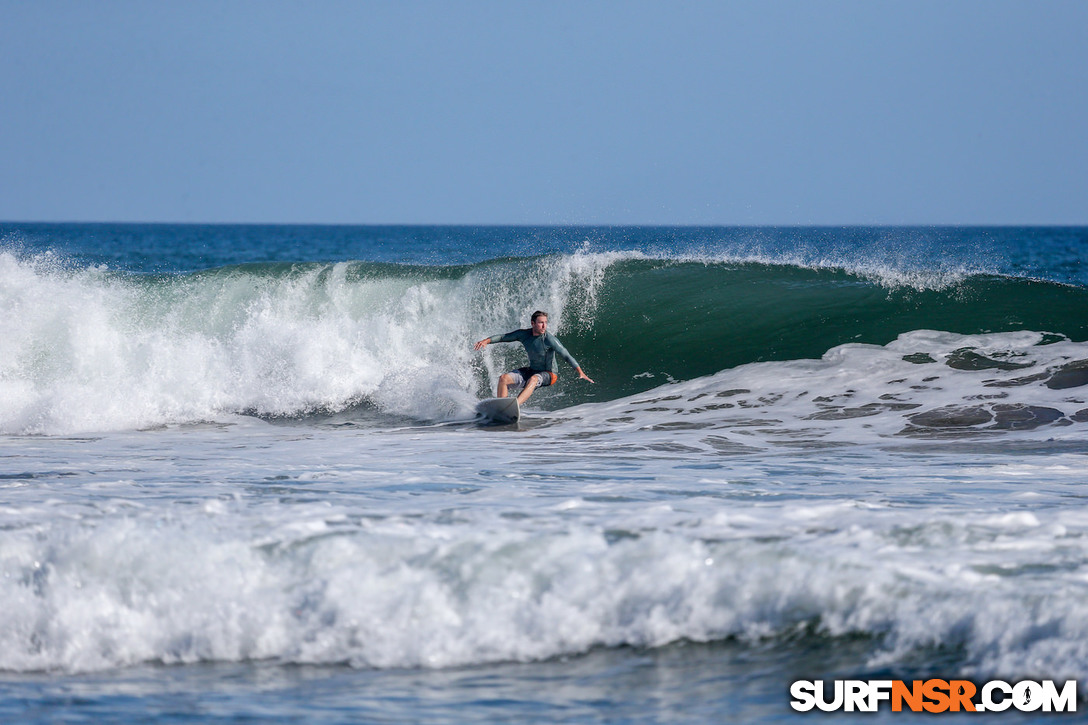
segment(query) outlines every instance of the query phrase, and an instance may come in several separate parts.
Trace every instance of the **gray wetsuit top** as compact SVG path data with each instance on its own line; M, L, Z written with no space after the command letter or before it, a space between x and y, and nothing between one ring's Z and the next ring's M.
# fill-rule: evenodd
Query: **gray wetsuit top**
M489 338L489 343L504 342L522 342L529 359L528 367L535 371L556 372L556 353L575 369L580 367L576 360L569 353L559 340L548 332L538 336L533 336L531 329L520 329L501 335L496 335Z

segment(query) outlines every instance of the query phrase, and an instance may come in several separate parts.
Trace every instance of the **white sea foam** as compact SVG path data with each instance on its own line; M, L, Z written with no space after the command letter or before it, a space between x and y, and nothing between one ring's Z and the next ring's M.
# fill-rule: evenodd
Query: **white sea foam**
M508 660L527 661L574 654L599 646L656 646L674 642L866 634L877 641L872 663L898 661L934 646L961 649L967 673L1080 672L1088 658L1086 580L1088 519L1079 511L1010 515L829 501L723 505L711 497L684 504L605 508L589 502L579 514L549 517L536 505L524 511L535 524L515 525L482 507L452 516L364 516L344 506L215 500L188 510L129 505L111 515L40 519L31 511L7 511L6 520L32 519L33 525L0 531L0 602L6 614L0 628L0 668L18 671L103 669L143 662L274 660L299 663L348 663L360 667L441 667Z
M794 448L894 441L985 439L1003 435L1019 438L1083 440L1088 409L1088 384L1066 388L1047 384L1065 368L1083 366L1088 359L1088 343L1063 340L1043 344L1044 334L1031 331L970 336L922 329L904 334L888 345L846 344L831 349L820 359L748 364L695 380L666 385L629 398L568 408L555 414L585 429L598 432L597 444L644 445L676 438L685 444L741 451L785 446Z

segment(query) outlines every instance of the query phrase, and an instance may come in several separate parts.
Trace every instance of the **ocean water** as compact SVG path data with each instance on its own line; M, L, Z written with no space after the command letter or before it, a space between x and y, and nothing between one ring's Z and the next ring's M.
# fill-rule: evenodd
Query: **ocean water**
M796 679L1079 679L1088 677L1088 228L723 228L283 227L0 223L0 720L28 722L178 721L421 722L780 722L814 717L790 709L789 684ZM523 327L538 308L596 384L561 368L559 385L534 394L518 426L487 426L474 418L474 402L493 393L498 375L523 361L520 345L471 346L485 336Z

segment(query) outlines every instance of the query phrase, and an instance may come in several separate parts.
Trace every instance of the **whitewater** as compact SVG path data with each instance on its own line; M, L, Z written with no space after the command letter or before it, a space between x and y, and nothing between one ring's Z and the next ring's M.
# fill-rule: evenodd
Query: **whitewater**
M1084 493L1088 436L1088 231L1077 229L798 229L357 227L225 227L0 224L0 642L0 716L47 723L66 718L186 717L197 720L290 717L312 721L375 720L723 721L791 719L789 684L796 679L868 678L1071 679L1088 680L1088 513ZM526 326L533 309L548 310L550 327L598 383L592 386L561 368L559 385L535 394L518 426L486 426L474 418L474 406L523 355L515 344L473 352L473 340Z

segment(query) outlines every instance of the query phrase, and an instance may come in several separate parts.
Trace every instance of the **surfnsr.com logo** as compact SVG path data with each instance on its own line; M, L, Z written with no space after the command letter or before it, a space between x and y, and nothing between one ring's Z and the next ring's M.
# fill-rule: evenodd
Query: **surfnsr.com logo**
M1077 712L1077 684L1075 680L1066 681L1059 687L1053 680L1008 682L998 680L990 681L979 687L969 680L930 679L907 682L900 680L835 680L830 682L803 680L793 682L790 688L791 706L795 711L806 712L816 709L823 711L876 712L885 702L893 712L907 711L936 713L953 712L1000 712L1012 709L1022 712Z

